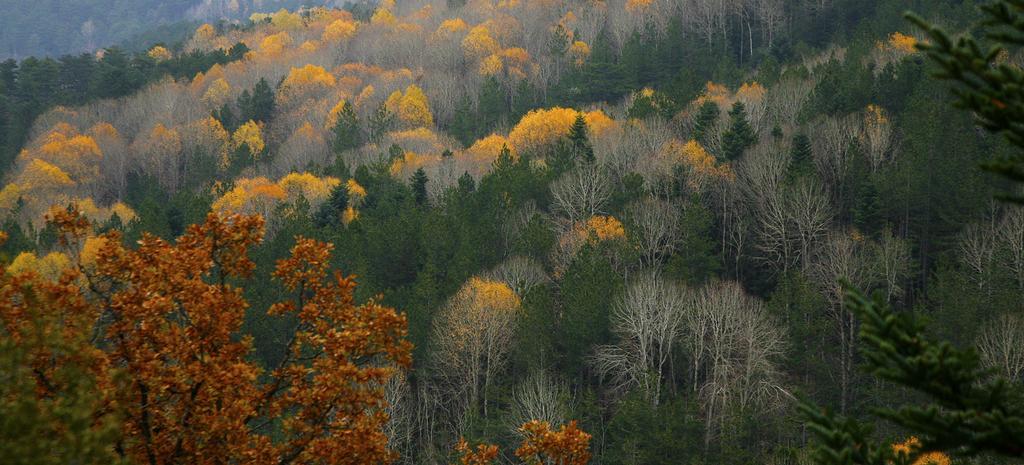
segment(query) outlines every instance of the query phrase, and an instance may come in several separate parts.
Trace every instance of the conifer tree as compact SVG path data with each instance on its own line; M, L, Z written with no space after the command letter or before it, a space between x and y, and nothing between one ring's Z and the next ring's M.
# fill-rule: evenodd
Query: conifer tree
M422 206L426 205L428 199L427 192L427 188L428 178L423 168L421 167L415 171L411 179L411 186L416 204Z
M348 186L343 183L333 187L327 200L320 208L317 212L315 219L317 226L322 227L329 227L336 226L341 224L342 216L348 207Z
M588 163L594 162L595 158L593 148L589 140L587 124L585 119L582 113L578 113L569 133L568 138L573 152L574 158L583 160Z
M735 102L729 112L730 124L728 131L723 135L723 154L725 159L729 161L735 160L741 157L746 149L753 145L756 141L756 136L747 119L745 107L741 102Z
M718 106L715 102L708 99L700 108L696 117L691 138L699 142L704 146L707 146L707 136L718 120L720 110Z
M360 147L363 143L363 133L356 115L350 103L346 101L338 115L336 124L332 130L333 134L333 138L332 147L335 153L339 153Z

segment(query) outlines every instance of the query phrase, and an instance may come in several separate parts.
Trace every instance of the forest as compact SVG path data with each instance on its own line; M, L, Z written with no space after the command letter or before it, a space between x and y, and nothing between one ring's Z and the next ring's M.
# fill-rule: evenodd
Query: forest
M0 464L318 464L741 465L941 465L1018 463L1024 449L1024 212L1019 205L1024 143L1024 0L382 0L309 7L297 2L216 2L150 2L186 33L155 30L162 20L119 26L93 44L26 46L35 55L0 62L0 444ZM21 15L49 18L44 2ZM84 9L121 2L75 0ZM117 44L136 33L132 48Z

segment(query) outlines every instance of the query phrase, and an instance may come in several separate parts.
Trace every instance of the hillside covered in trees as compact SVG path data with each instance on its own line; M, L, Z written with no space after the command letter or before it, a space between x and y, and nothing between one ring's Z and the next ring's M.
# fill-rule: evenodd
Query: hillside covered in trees
M974 2L941 0L384 0L251 14L266 5L203 3L205 18L249 18L200 23L178 44L151 44L136 52L111 47L96 54L0 63L1 258L6 264L0 320L0 360L17 382L0 388L0 414L19 412L25 423L0 423L0 437L81 435L89 440L63 450L60 441L10 451L10 459L56 449L93 463L364 463L697 464L810 464L810 432L796 407L798 397L859 419L878 407L917 402L915 395L860 371L860 322L844 299L844 285L871 292L901 315L930 321L929 334L978 351L982 366L1018 385L1024 381L1024 210L994 199L1016 187L979 167L1016 153L1007 140L979 128L971 113L952 107L948 84L930 77L937 67L916 46L931 39L901 16L908 9L955 32L971 33L981 14ZM913 432L880 423L875 436L914 449ZM1024 53L1014 49L990 57L995 64L1020 69ZM178 17L185 6L156 1L147 12ZM45 409L17 403L34 392L51 401ZM949 465L951 457L936 453L918 464ZM49 305L69 309L58 316L36 311Z

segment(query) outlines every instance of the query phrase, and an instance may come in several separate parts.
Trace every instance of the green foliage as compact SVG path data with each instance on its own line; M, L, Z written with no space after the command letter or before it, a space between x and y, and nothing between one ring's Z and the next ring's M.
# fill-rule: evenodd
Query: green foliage
M246 121L269 122L274 113L276 105L274 93L265 79L261 78L255 86L252 93L244 89L237 102L241 117L239 121Z
M347 100L338 114L336 123L332 130L333 135L332 148L335 153L339 153L357 148L363 145L364 141L363 131L352 106Z
M731 161L739 159L747 149L753 145L756 141L756 135L747 118L745 107L742 102L735 102L729 112L729 127L723 136L723 148L722 148L724 160Z
M971 455L991 453L1020 458L1024 453L1024 389L981 368L974 349L957 349L947 342L935 342L925 335L925 325L911 314L894 312L879 294L870 299L849 289L844 300L846 308L860 320L860 350L869 372L879 378L916 391L928 397L933 402L922 405L906 405L898 409L884 408L877 410L877 415L918 434L923 450L940 450ZM817 462L823 464L842 464L885 465L894 459L891 447L877 444L870 437L871 428L849 418L841 418L807 403L800 405L820 443L817 452Z

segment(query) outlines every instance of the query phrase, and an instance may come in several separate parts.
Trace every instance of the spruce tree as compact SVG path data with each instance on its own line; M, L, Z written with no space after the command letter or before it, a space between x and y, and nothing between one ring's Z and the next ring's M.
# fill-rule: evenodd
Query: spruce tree
M387 108L385 102L381 102L373 114L369 118L368 124L369 128L369 141L378 145L383 139L386 134L390 131L395 119L395 115Z
M708 100L701 106L695 119L693 131L691 138L701 143L702 145L707 146L707 137L715 125L719 117L720 109L715 102Z
M583 160L588 163L594 162L595 158L594 152L591 144L589 140L587 123L582 113L577 113L574 123L570 129L568 137L573 152L574 158Z
M756 137L747 119L745 107L741 102L735 102L732 108L729 112L730 124L728 131L723 136L723 153L725 160L730 161L740 158L746 150L756 142Z
M411 186L416 204L422 206L426 205L428 199L427 192L427 188L428 178L423 168L421 167L415 171L411 179Z
M322 228L336 226L341 224L341 219L348 206L348 191L346 183L342 183L332 189L326 202L323 203L317 212L315 218L316 225Z
M332 148L335 153L339 153L360 147L364 142L363 133L351 104L346 101L343 106L337 117L337 122L332 130L333 134Z
M805 134L799 134L793 137L791 152L791 158L788 177L792 180L805 178L813 175L814 169L813 155L810 140Z

